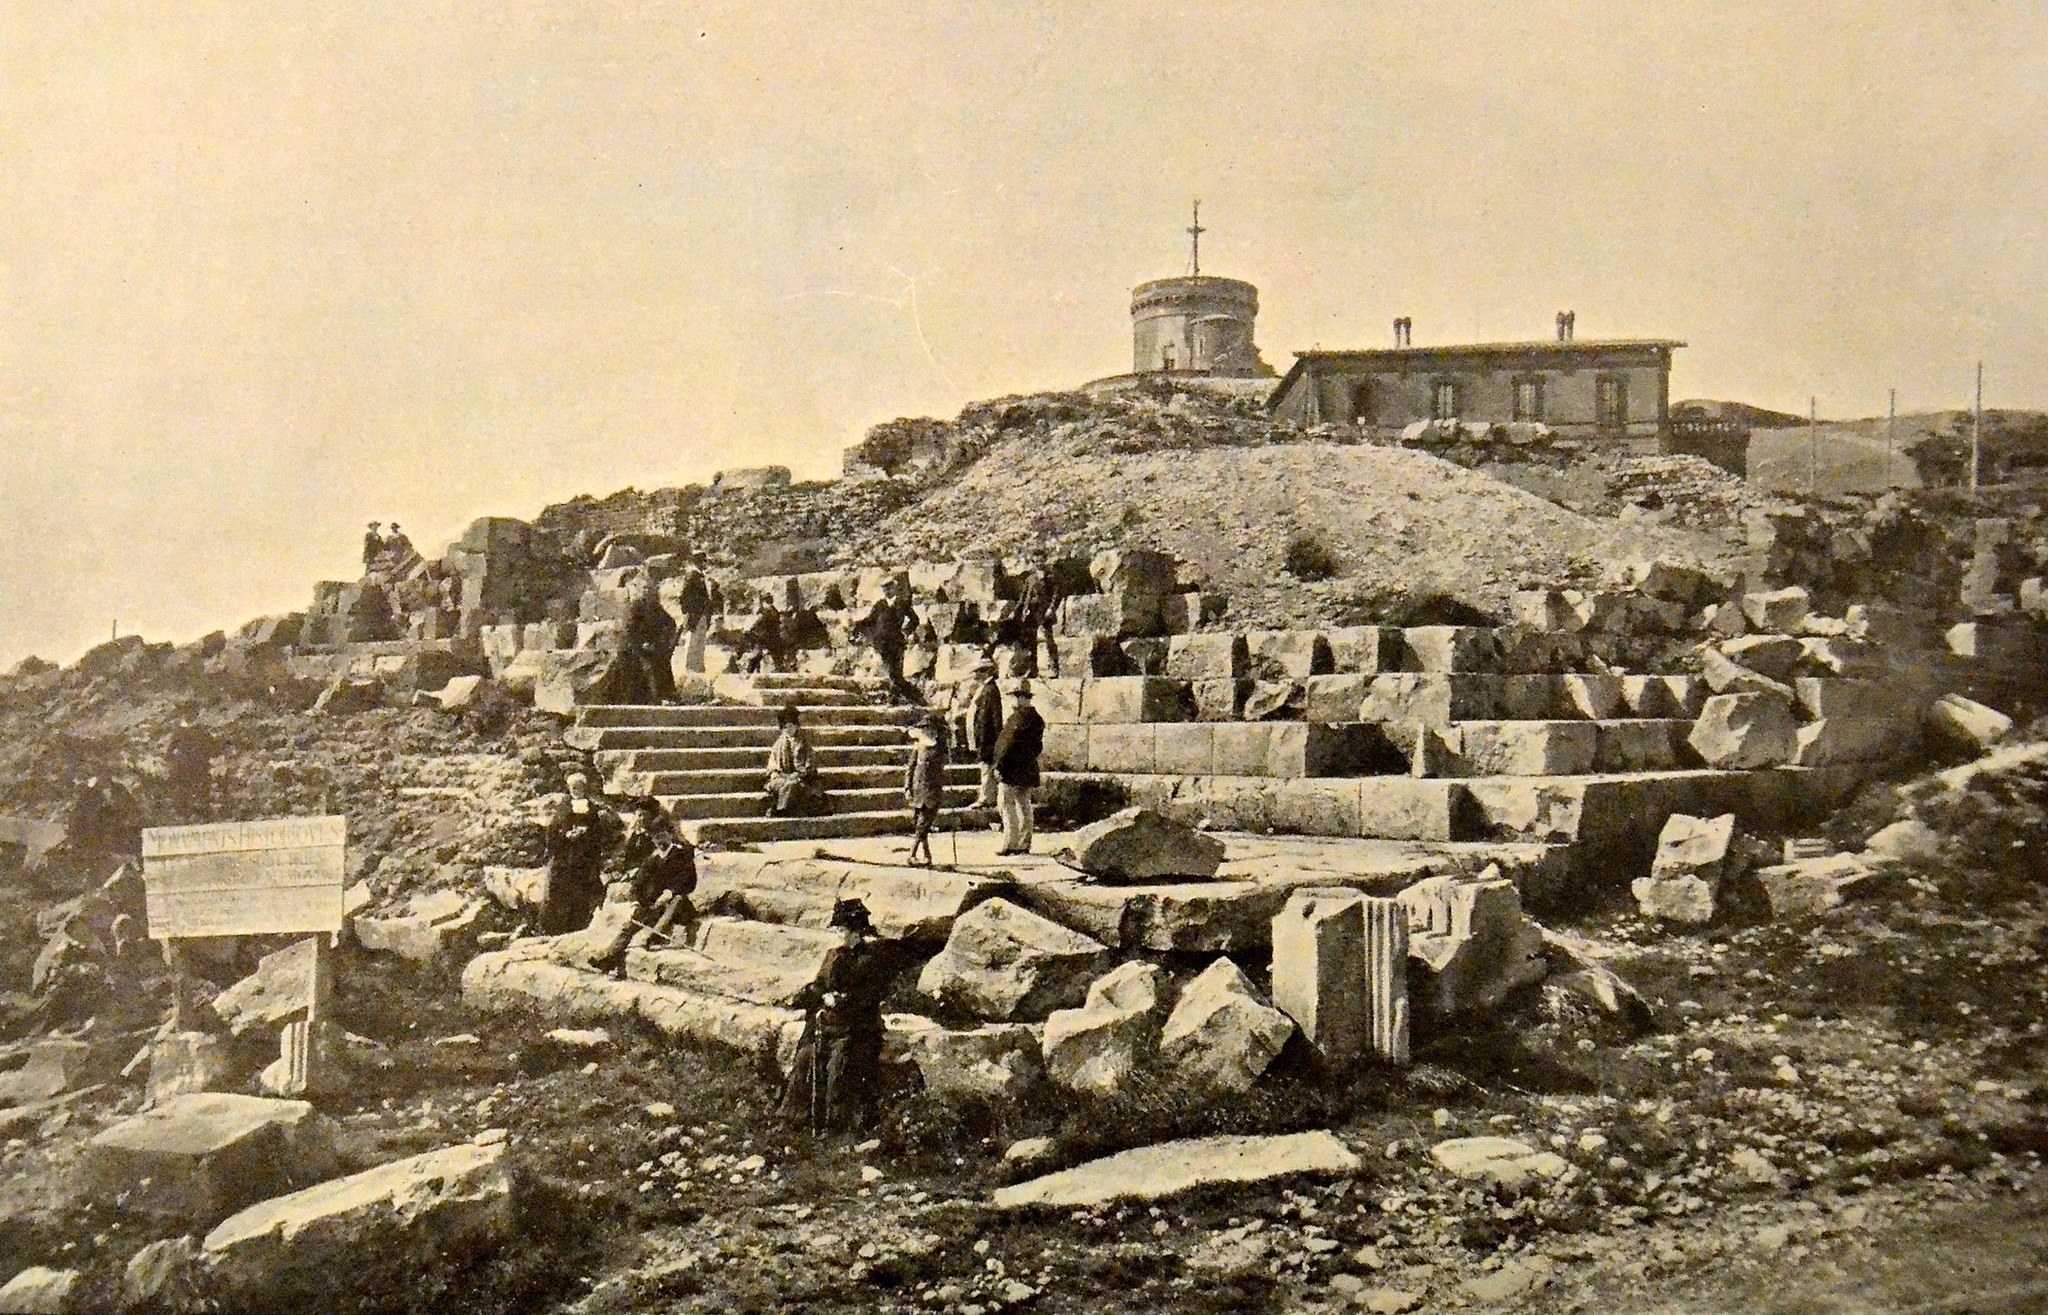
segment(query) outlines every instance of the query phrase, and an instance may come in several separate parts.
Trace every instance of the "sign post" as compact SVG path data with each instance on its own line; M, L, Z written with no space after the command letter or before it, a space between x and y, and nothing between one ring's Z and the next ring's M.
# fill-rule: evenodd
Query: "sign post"
M327 970L324 958L330 938L343 927L346 868L346 819L340 815L144 829L142 833L145 901L149 936L163 942L173 981L173 1028L184 1031L187 984L181 941L189 938L314 933L311 981L321 983ZM310 991L306 1024L296 1038L288 1025L284 1044L293 1081L303 1090L309 1079L321 1020L317 985Z

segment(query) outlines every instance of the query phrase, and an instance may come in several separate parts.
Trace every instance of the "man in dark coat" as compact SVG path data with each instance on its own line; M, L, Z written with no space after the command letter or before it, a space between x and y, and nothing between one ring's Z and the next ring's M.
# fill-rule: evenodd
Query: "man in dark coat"
M212 813L212 768L221 748L215 737L185 718L168 738L165 750L165 786L181 821L195 823L210 821Z
M379 564L385 552L385 541L380 531L382 523L372 522L368 525L363 541L362 564L366 575L374 571Z
M624 625L624 647L630 662L635 688L651 703L672 703L677 697L672 668L673 653L677 640L677 628L652 587L643 585L632 590Z
M602 868L618 834L619 824L614 812L590 796L588 775L572 771L565 780L567 798L556 810L546 829L547 879L540 924L541 934L558 935L585 929L603 898Z
M678 596L678 609L688 645L684 668L691 673L702 673L705 669L705 646L714 609L711 587L699 563L692 558L684 574Z
M905 702L922 702L921 694L904 678L903 666L909 639L917 630L918 620L911 604L908 588L900 579L892 579L885 587L883 598L872 607L863 620L862 627L868 641L880 659L893 696Z
M979 767L979 785L977 808L995 808L998 802L995 763L996 743L1002 732L1004 720L1000 690L997 683L995 662L985 657L976 662L967 701L964 741Z
M1030 669L1036 671L1036 651L1041 636L1048 656L1051 674L1055 679L1060 675L1056 628L1056 618L1061 597L1048 564L1041 558L1036 563L1026 582L1020 602L1021 621L1019 642L1031 655Z
M1004 845L999 854L1013 855L1029 853L1033 835L1033 793L1041 781L1039 761L1042 752L1045 723L1033 705L1029 680L1019 679L1013 694L1013 708L996 742L994 754L998 787L998 803L1004 823Z
M605 901L632 906L631 920L624 920L612 945L591 961L596 970L623 973L626 951L633 943L652 941L658 933L670 943L687 944L696 919L691 897L698 883L694 846L682 837L656 798L643 796L627 800L620 808L621 832L606 867Z
M884 1029L881 1006L899 966L894 944L876 937L865 904L856 898L837 901L830 924L842 933L842 943L829 951L817 982L803 992L797 1002L809 1013L780 1106L785 1118L805 1120L815 1134L865 1130L873 1126L879 1114L880 1061Z

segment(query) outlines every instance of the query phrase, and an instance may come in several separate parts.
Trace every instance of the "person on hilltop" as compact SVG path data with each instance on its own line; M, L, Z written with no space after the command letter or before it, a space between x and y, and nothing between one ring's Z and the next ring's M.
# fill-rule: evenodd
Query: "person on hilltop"
M873 1126L879 1116L883 1030L882 1006L899 963L894 944L876 936L866 904L856 898L836 901L829 925L840 933L840 943L828 951L817 981L802 992L796 1002L807 1014L779 1110L786 1119L804 1122L815 1135L865 1131Z
M1029 679L1019 679L1013 693L1013 709L995 744L994 763L999 784L998 801L1004 825L1004 844L1000 855L1029 854L1034 831L1033 793L1041 781L1039 760L1042 753L1045 722L1033 705Z
M385 553L385 541L382 535L380 522L370 522L365 533L362 549L362 565L366 575L375 571Z
M391 524L391 531L384 541L384 554L394 568L402 567L418 555L408 536L404 534L399 524L395 522Z
M179 818L187 822L197 823L212 820L212 774L214 763L221 753L219 741L210 733L196 725L189 717L182 719L168 737L165 748L165 789Z
M591 797L589 775L574 770L565 777L566 798L555 810L544 833L548 864L539 929L543 935L561 935L586 928L603 897L602 868L621 828L618 819L609 807Z
M823 812L824 795L819 786L819 776L814 749L802 727L800 713L794 705L784 705L777 712L778 735L769 752L765 784L766 816L808 816Z

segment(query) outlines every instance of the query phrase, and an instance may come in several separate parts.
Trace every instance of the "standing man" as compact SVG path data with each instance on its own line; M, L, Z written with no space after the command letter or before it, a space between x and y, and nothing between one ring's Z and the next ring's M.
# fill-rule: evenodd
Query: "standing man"
M385 543L380 531L381 523L370 522L363 540L362 561L365 576L370 575L375 571L384 552Z
M973 753L979 769L979 791L976 803L977 808L996 808L997 804L996 744L1002 732L1004 719L1000 692L997 685L995 663L983 656L972 669L972 684L967 697L964 736L967 747Z
M709 583L697 559L692 556L685 571L678 599L678 609L681 614L683 628L688 636L685 663L686 672L701 673L705 672L705 649L713 608L713 602Z
M1020 642L1030 655L1026 670L1036 674L1036 652L1041 636L1048 656L1051 675L1057 679L1060 673L1056 631L1056 617L1061 598L1045 558L1041 555L1036 560L1024 588L1020 606L1022 620Z
M165 785L179 817L186 822L205 822L211 820L213 810L211 789L213 764L220 754L220 746L215 737L185 717L167 739Z
M893 578L885 585L883 597L870 610L863 623L868 640L881 660L892 695L906 702L922 702L920 694L905 678L903 671L904 660L909 637L915 632L918 622L912 607L907 584L900 578Z
M995 744L995 768L999 783L999 806L1004 824L1004 846L998 854L1017 855L1029 853L1033 835L1033 792L1041 781L1039 761L1042 752L1045 723L1033 705L1029 679L1019 679L1013 697L1013 708Z
M856 898L836 901L830 925L841 933L841 943L829 951L818 980L798 998L808 1015L781 1103L784 1117L805 1120L814 1134L865 1130L873 1126L879 1113L881 1047L884 1034L882 1004L893 978L897 960L890 943L876 937L865 904Z
M914 835L908 858L909 865L931 867L935 865L930 838L944 804L946 766L949 755L943 720L929 716L925 722L911 729L912 755L905 774L904 795L913 817Z
M564 779L568 799L558 807L546 830L547 872L540 928L543 935L559 935L585 929L603 898L601 870L619 829L617 819L609 809L590 796L590 778L583 772L573 771Z
M634 666L635 683L654 704L673 703L677 697L672 668L673 654L677 638L676 624L661 604L655 589L644 580L634 586L630 595L624 627L624 644Z

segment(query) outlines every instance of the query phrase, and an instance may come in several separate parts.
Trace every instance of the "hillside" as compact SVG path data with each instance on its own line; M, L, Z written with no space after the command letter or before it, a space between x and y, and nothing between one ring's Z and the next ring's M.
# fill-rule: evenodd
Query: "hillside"
M1278 624L1342 614L1370 615L1405 600L1444 595L1483 610L1497 609L1520 586L1596 574L1598 561L1647 551L1694 558L1699 548L1672 531L1592 519L1478 473L1415 450L1316 442L1162 451L1111 452L1087 435L1059 438L1025 435L999 441L960 474L853 543L846 556L862 562L942 559L965 553L1027 554L1035 549L1085 554L1111 541L1143 542L1174 553L1230 599L1232 619ZM1282 569L1289 543L1301 535L1319 540L1334 557L1335 578L1305 587Z
M1887 469L1886 417L1826 422L1817 426L1811 440L1817 452L1818 492L1827 495L1855 492L1880 492L1887 487L1920 488L1921 482L1907 450L1934 433L1947 430L1963 412L1942 411L1899 416L1888 478ZM1753 484L1766 489L1803 493L1809 489L1809 433L1803 424L1795 428L1756 429L1751 436L1748 471Z

